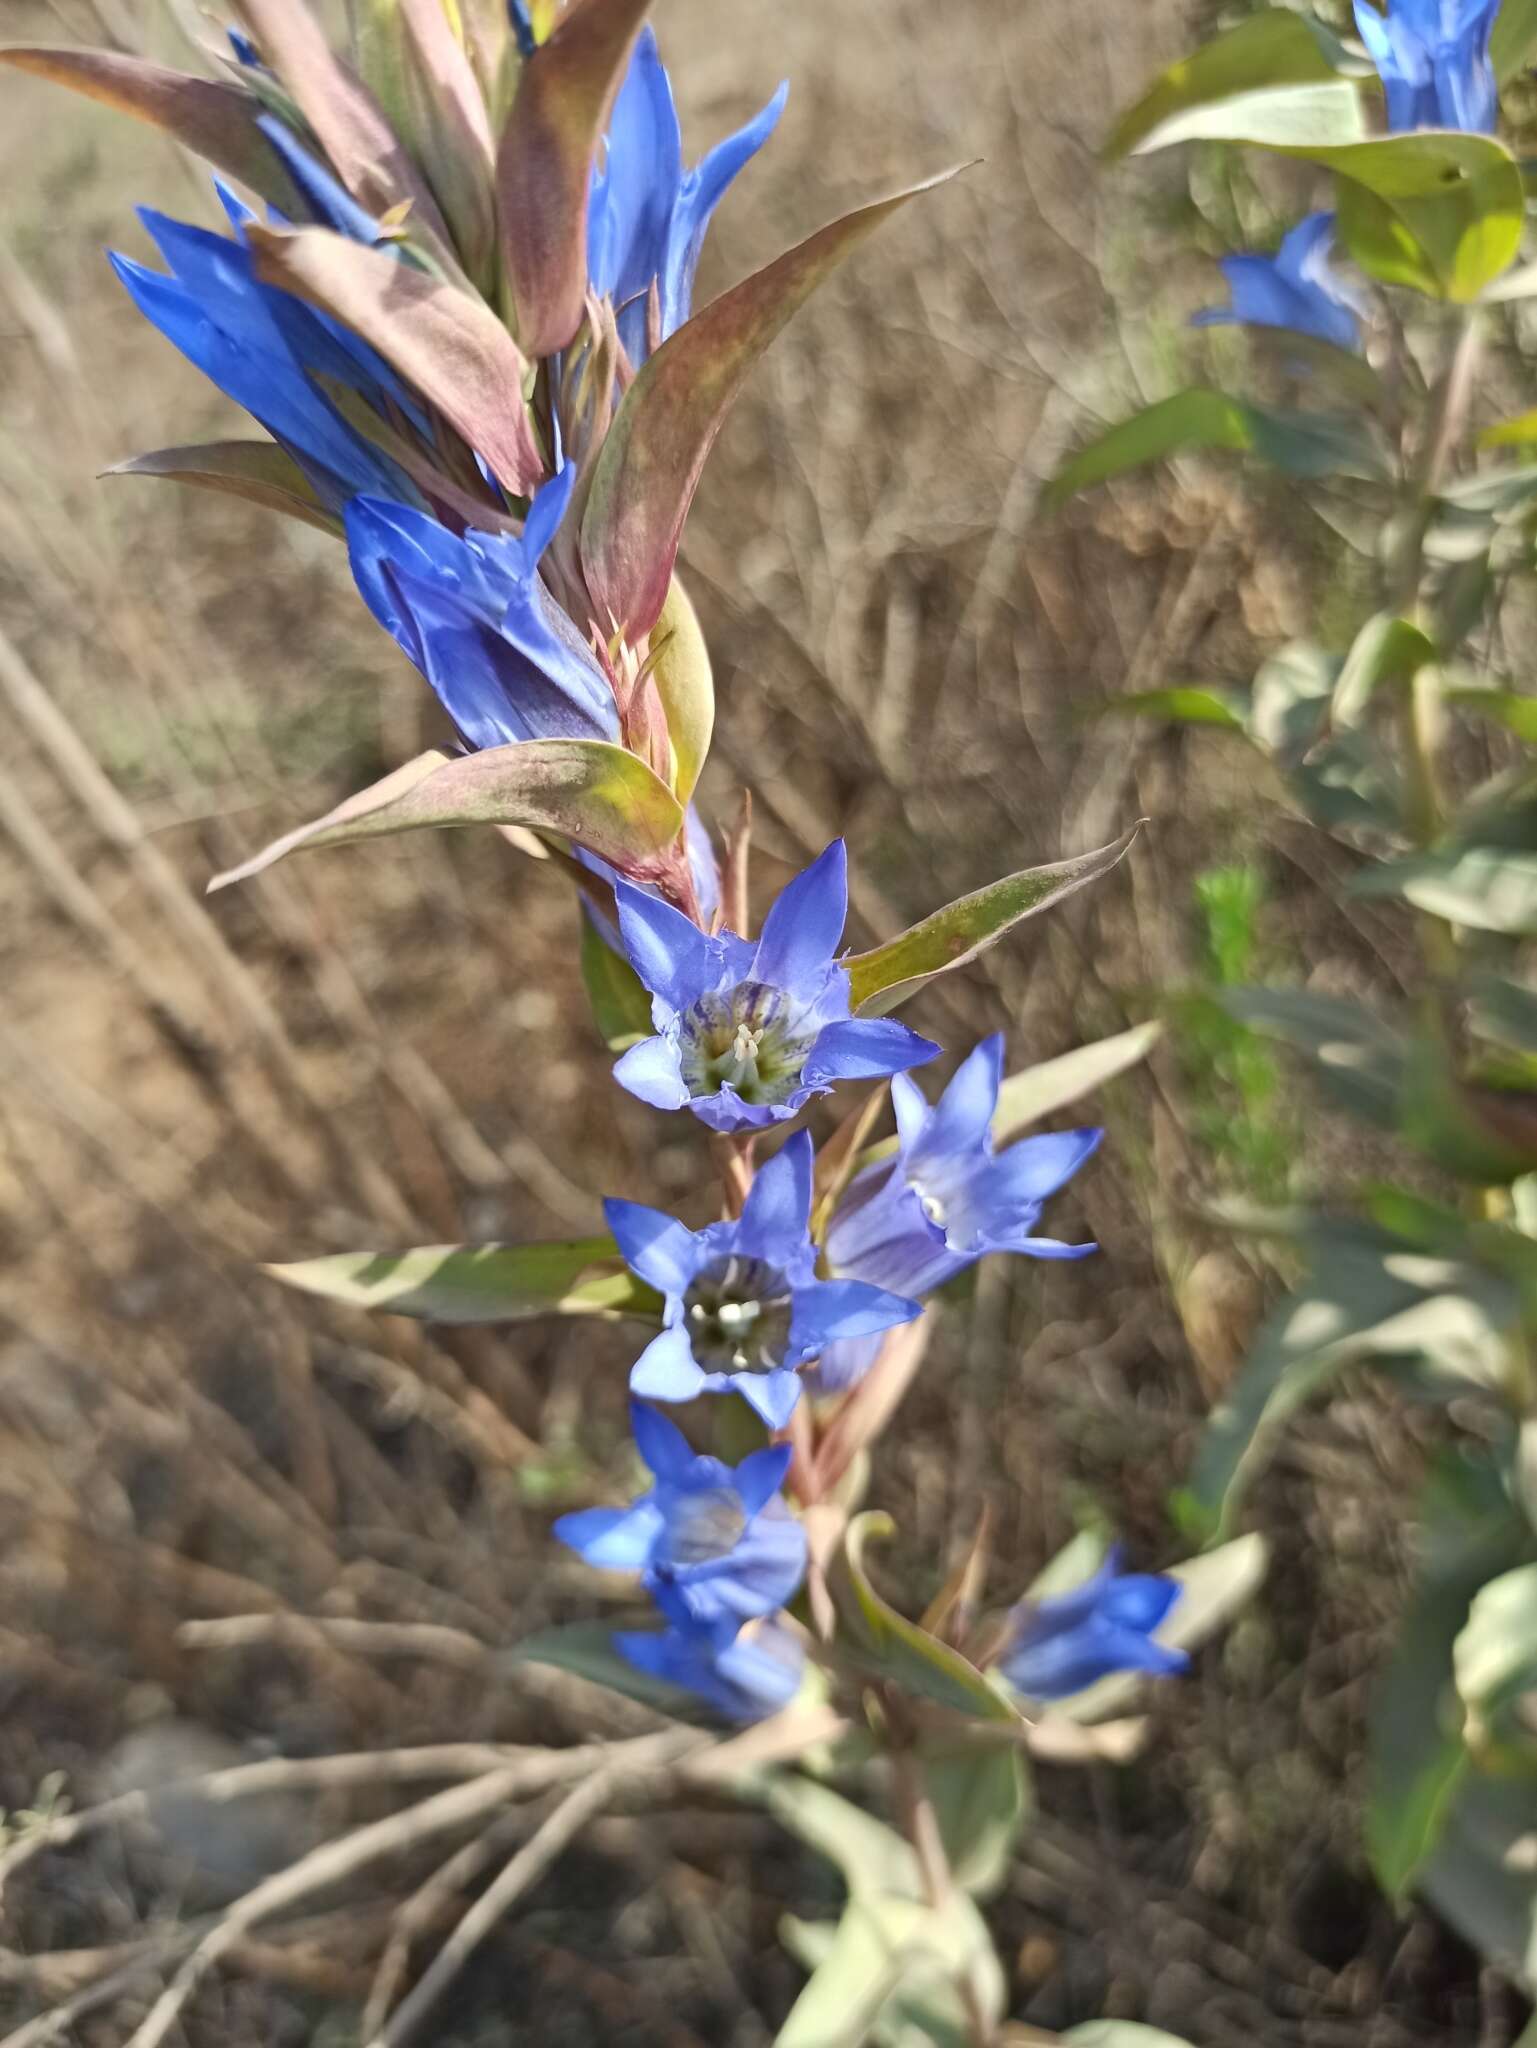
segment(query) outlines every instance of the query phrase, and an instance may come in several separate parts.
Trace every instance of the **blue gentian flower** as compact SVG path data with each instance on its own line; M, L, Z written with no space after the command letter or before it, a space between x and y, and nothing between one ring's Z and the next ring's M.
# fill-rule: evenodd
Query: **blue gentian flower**
M1333 269L1330 261L1335 218L1332 212L1314 212L1286 234L1275 257L1239 253L1219 260L1230 290L1231 307L1207 309L1193 316L1193 326L1235 323L1284 329L1354 351L1360 347L1360 299Z
M611 686L566 613L558 606L539 574L539 562L562 520L576 477L569 463L535 493L521 537L475 531L456 535L429 514L369 496L352 499L344 514L354 578L371 612L428 679L466 741L477 750L532 738L619 739L619 717Z
M757 1172L740 1217L693 1231L664 1213L627 1201L606 1201L605 1216L621 1253L634 1272L665 1296L664 1328L635 1362L630 1383L633 1394L652 1400L681 1403L705 1391L737 1391L775 1430L786 1423L800 1393L798 1370L838 1339L869 1335L911 1320L919 1313L918 1304L857 1279L819 1280L808 1226L812 1191L812 1143L805 1131L797 1133Z
M1501 0L1389 0L1383 13L1367 0L1354 0L1355 25L1382 80L1386 97L1388 128L1395 133L1426 127L1492 133L1498 117L1497 87L1490 55L1490 36Z
M655 282L659 317L656 340L664 339L690 316L693 278L711 216L730 183L767 140L779 120L788 92L784 84L751 123L713 148L691 171L683 169L681 133L669 81L649 24L642 31L613 108L603 161L594 167L589 197L587 266L594 293L613 300L627 352L637 368L648 354L648 297Z
M996 1663L1015 1692L1033 1700L1052 1701L1075 1695L1106 1676L1123 1672L1143 1672L1162 1677L1188 1668L1188 1654L1155 1641L1152 1634L1183 1593L1178 1581L1163 1575L1120 1574L1114 1552L1099 1571L1073 1592L1016 1607L1010 1637Z
M722 1648L707 1635L675 1627L662 1632L615 1632L613 1645L637 1670L696 1694L729 1720L746 1723L764 1719L789 1705L800 1688L805 1659L801 1637L782 1621L771 1619L750 1624L730 1643Z
M851 1017L848 973L835 959L847 914L846 853L839 839L785 888L768 913L756 944L726 930L710 936L672 907L622 881L615 890L621 933L630 962L653 998L654 1036L629 1049L615 1066L615 1077L631 1092L660 1109L687 1108L723 1133L758 1128L790 1118L812 1097L829 1092L838 1081L882 1078L935 1057L940 1048L894 1020Z
M240 232L251 213L223 187L217 188L235 231L233 240L141 208L139 216L169 268L169 276L113 252L109 260L142 314L226 395L251 413L295 459L324 504L336 512L356 493L372 493L417 506L422 497L403 470L346 420L316 379L323 376L347 388L384 420L397 408L409 415L416 403L393 372L367 344L295 297L260 281Z
M851 1182L827 1226L826 1249L832 1272L860 1278L911 1297L927 1295L992 1251L1052 1259L1076 1259L1093 1253L1095 1244L1070 1245L1036 1234L1042 1206L1080 1167L1103 1138L1101 1129L1090 1127L1026 1138L995 1154L991 1126L1002 1078L1003 1041L997 1034L983 1040L963 1062L932 1109L915 1081L899 1074L891 1084L897 1127L897 1156L865 1168ZM873 1363L879 1346L867 1340L832 1347L819 1363L813 1383L818 1392L834 1392L850 1385Z
M794 1596L804 1576L807 1551L805 1534L778 1494L792 1455L788 1445L755 1451L734 1468L711 1456L696 1453L681 1432L653 1409L634 1401L631 1419L637 1446L656 1483L627 1509L597 1508L562 1516L553 1533L595 1567L641 1572L642 1584L671 1624L707 1634L723 1648L747 1621L776 1612Z

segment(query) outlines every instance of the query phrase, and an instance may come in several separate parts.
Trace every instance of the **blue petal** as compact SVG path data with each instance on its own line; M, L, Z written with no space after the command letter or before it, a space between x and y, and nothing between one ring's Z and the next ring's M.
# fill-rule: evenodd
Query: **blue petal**
M622 1256L633 1271L658 1291L675 1299L686 1292L704 1256L696 1234L665 1212L617 1198L606 1198L603 1205L606 1220Z
M735 1484L748 1517L755 1516L780 1489L787 1474L793 1453L789 1444L768 1447L749 1454L736 1469Z
M1104 1135L1101 1128L1085 1127L1073 1130L1038 1134L1009 1146L991 1162L988 1178L997 1197L1024 1203L1039 1203L1060 1189L1098 1147Z
M840 1341L829 1346L817 1360L807 1366L801 1376L809 1393L816 1397L830 1396L847 1390L864 1378L879 1358L884 1337L878 1336Z
M747 1621L774 1613L794 1597L805 1575L808 1545L803 1528L782 1505L758 1514L728 1556L681 1572L651 1571L645 1581L652 1598L669 1619L689 1627L733 1634Z
M789 83L783 81L765 107L741 129L718 144L682 179L667 236L665 255L660 271L661 331L665 338L690 317L694 275L712 214L732 182L773 133L786 104Z
M748 1194L738 1226L740 1246L745 1254L778 1263L807 1238L812 1190L813 1145L808 1131L794 1132L779 1151L758 1170Z
M919 1143L931 1113L930 1105L921 1088L904 1073L893 1075L890 1092L897 1128L899 1151L904 1160Z
M677 1049L665 1038L657 1036L642 1041L625 1052L614 1067L614 1078L631 1093L655 1107L665 1110L677 1110L689 1102L688 1090L682 1080Z
M590 188L588 226L588 268L593 290L620 305L645 293L664 265L669 220L682 178L681 135L670 85L659 55L654 31L648 23L641 32L611 114L603 163L595 167Z
M816 1281L794 1292L791 1343L798 1362L809 1361L835 1340L867 1336L912 1321L922 1312L920 1304L858 1280Z
M744 1372L726 1375L711 1375L712 1380L720 1380L740 1394L772 1431L784 1427L794 1410L801 1392L799 1376L792 1370L776 1369L766 1373Z
M1126 1574L1113 1578L1100 1603L1100 1614L1119 1627L1147 1633L1157 1628L1181 1597L1184 1589L1179 1581L1166 1575Z
M687 1439L675 1425L647 1404L631 1400L631 1426L636 1445L645 1464L657 1479L665 1485L677 1482L694 1467L695 1454Z
M881 1078L924 1063L937 1056L942 1048L894 1020L854 1018L827 1025L820 1033L803 1067L803 1078L810 1086L829 1086L839 1081Z
M915 1176L922 1175L928 1162L945 1158L981 1156L991 1150L990 1131L1002 1077L1003 1035L995 1033L979 1043L959 1067L936 1104L921 1137L904 1155L904 1166Z
M626 1509L596 1508L559 1517L551 1532L596 1568L641 1571L649 1561L654 1546L662 1530L662 1516L649 1496Z
M687 1008L699 994L715 985L717 961L707 934L671 905L621 880L615 890L621 934L631 963L644 985L678 1011Z
M664 1331L650 1343L632 1368L629 1385L632 1393L651 1400L682 1402L693 1398L704 1389L707 1377L694 1360L687 1332L680 1327Z
M259 115L256 124L279 156L319 223L351 239L372 247L381 240L382 231L374 218L361 208L323 165L300 144L287 125L270 114Z
M765 918L755 958L753 977L771 986L792 991L819 981L838 950L847 916L847 862L844 841L837 839L806 869L785 886Z
M569 461L533 495L525 523L522 550L526 570L530 573L536 568L563 520L577 479L576 465Z
M711 1128L724 1134L731 1134L750 1129L761 1130L794 1117L813 1094L827 1092L826 1088L799 1087L782 1103L762 1104L744 1102L735 1089L727 1085L714 1094L690 1099L688 1105L691 1111Z

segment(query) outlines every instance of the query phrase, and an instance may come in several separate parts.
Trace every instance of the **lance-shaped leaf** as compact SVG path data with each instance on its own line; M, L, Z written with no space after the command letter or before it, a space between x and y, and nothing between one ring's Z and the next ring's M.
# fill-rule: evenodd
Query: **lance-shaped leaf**
M566 837L623 870L638 872L677 837L683 816L674 796L648 766L620 747L599 741L551 739L520 742L452 759L435 750L424 753L312 823L284 835L243 864L214 878L209 891L252 877L293 851L408 831L480 824L515 825Z
M1016 1710L965 1657L890 1607L873 1589L862 1565L866 1540L891 1535L895 1526L884 1512L868 1511L850 1521L841 1547L828 1566L827 1585L844 1627L838 1645L862 1670L970 1718L1010 1722L1019 1718Z
M627 1270L609 1236L519 1245L437 1245L395 1253L351 1252L264 1267L268 1275L298 1290L353 1306L447 1324L490 1324L527 1320L547 1315L660 1320L662 1300Z
M295 461L274 442L231 441L162 449L131 457L101 473L105 476L142 476L163 478L235 496L303 521L337 538L342 534L342 522L326 510Z
M673 577L653 638L655 653L652 673L666 719L674 766L673 785L681 803L687 803L695 788L709 748L714 722L714 691L710 657L694 608L677 576Z
M251 224L244 231L262 277L332 314L368 341L437 409L490 466L504 488L521 497L532 492L545 470L522 393L527 364L506 329L481 299L435 279L382 249L373 249L322 228L282 231Z
M534 358L552 355L572 341L581 322L587 289L587 209L593 163L603 125L652 0L585 0L524 63L498 157L497 182L505 264L523 348Z
M1254 91L1335 81L1348 59L1342 45L1318 22L1288 10L1272 8L1248 18L1166 69L1143 95L1118 120L1102 152L1110 159L1165 146L1165 125L1194 110Z
M1074 1102L1141 1062L1162 1034L1163 1025L1155 1019L1007 1077L1000 1087L991 1125L996 1143L1003 1144L1030 1125Z
M232 85L205 80L116 51L27 45L0 49L0 62L59 84L160 129L285 211L303 213L303 204L278 156L255 124L264 109L256 98Z
M582 913L580 960L582 977L599 1034L612 1051L621 1052L653 1033L652 998L627 960L606 942L589 915Z
M489 284L494 276L495 240L494 149L484 100L467 52L455 33L442 0L401 0L399 19L401 46L400 90L404 99L406 132L451 229L469 274Z
M878 948L846 958L852 1009L863 1014L884 1014L927 980L967 963L1022 922L1057 904L1113 869L1131 848L1141 822L1114 843L1083 856L1016 873L948 905Z
M612 621L633 644L656 624L665 601L684 523L708 453L750 368L820 282L880 223L909 200L956 175L953 169L833 222L696 313L651 355L625 396L598 457L583 523L581 545L588 586L601 617Z
M280 76L309 123L341 181L354 198L377 217L409 202L411 224L447 241L447 227L429 189L406 152L374 95L329 47L318 16L307 0L241 0L241 9L265 62Z

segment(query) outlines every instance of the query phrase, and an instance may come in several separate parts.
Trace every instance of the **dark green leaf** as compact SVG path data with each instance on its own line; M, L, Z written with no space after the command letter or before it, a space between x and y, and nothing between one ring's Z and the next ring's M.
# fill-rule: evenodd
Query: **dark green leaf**
M953 1877L968 1893L981 1898L991 1897L1004 1882L1027 1811L1028 1795L1025 1760L1018 1747L989 1746L963 1751L923 1755L922 1768Z
M1162 125L1189 110L1251 90L1334 81L1344 52L1335 38L1317 22L1288 10L1274 8L1257 14L1209 41L1165 70L1143 96L1120 117L1103 149L1109 159L1159 147Z
M352 1252L263 1268L269 1275L296 1289L355 1306L449 1324L493 1324L549 1315L571 1315L660 1320L661 1299L624 1268L611 1237L600 1236L581 1240L520 1245L436 1245L397 1253Z
M621 1052L653 1032L651 998L627 960L605 941L590 917L583 912L581 924L580 959L582 977L598 1031L611 1050Z
M868 1015L888 1012L926 981L965 964L1023 922L1056 905L1112 870L1131 848L1140 824L1110 845L1078 857L1010 875L944 907L905 932L866 953L849 956L844 963L849 972L851 1008Z
M1251 988L1222 990L1216 998L1225 1011L1262 1035L1277 1038L1310 1059L1319 1082L1352 1113L1387 1128L1397 1128L1407 1048L1400 1036L1363 1007L1348 1000L1281 988Z
M1463 927L1518 936L1537 934L1537 854L1476 846L1435 849L1363 868L1351 879L1350 894L1365 897L1398 896L1426 913Z
M620 1655L611 1642L616 1629L634 1633L648 1632L653 1617L647 1616L565 1624L541 1630L517 1643L498 1660L500 1667L510 1672L525 1664L548 1665L571 1673L673 1717L687 1722L707 1722L713 1718L697 1695L645 1674Z

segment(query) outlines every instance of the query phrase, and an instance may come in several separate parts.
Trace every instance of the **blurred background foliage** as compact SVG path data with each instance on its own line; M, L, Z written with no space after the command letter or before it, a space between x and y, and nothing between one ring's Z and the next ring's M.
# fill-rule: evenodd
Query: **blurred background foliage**
M578 1682L499 1661L517 1636L594 1609L590 1575L552 1555L550 1515L613 1495L624 1428L623 1344L591 1331L442 1332L323 1309L265 1284L257 1262L389 1241L571 1234L593 1226L603 1190L663 1199L698 1177L697 1145L612 1088L575 973L568 894L484 835L433 835L314 859L203 904L205 878L441 734L420 681L361 613L332 542L243 507L97 472L138 449L217 434L225 412L116 290L101 249L144 251L133 202L213 220L203 173L134 126L10 76L0 80L0 882L0 1798L18 1830L38 1808L160 1782L170 1742L217 1759L444 1740L564 1740L643 1725ZM837 10L667 0L658 23L696 145L738 123L788 73L793 94L748 206L727 202L701 277L702 297L865 192L974 154L970 177L871 244L774 348L710 463L684 563L714 654L721 713L703 807L724 822L751 772L764 896L841 829L858 845L853 937L862 944L1000 871L1102 844L1138 814L1154 821L1116 877L913 1006L953 1038L1004 1028L1016 1067L1173 1008L1190 1028L1100 1100L1111 1138L1053 1220L1104 1247L1086 1266L980 1270L967 1314L945 1320L878 1482L902 1532L883 1568L916 1612L992 1503L995 1600L1011 1599L1076 1529L1115 1515L1139 1564L1179 1554L1167 1503L1283 1272L1207 1230L1198 1202L1214 1190L1270 1201L1373 1156L1212 994L1261 975L1348 997L1402 985L1413 943L1398 906L1330 895L1332 851L1221 734L1099 717L1122 694L1249 673L1262 650L1306 630L1338 638L1366 607L1351 554L1285 483L1190 460L1040 518L1036 498L1067 448L1244 343L1184 326L1213 295L1209 254L1274 235L1306 180L1209 152L1105 174L1094 157L1110 113L1212 21L1184 0L845 0ZM1365 1695L1405 1597L1407 1512L1443 1424L1364 1385L1290 1433L1250 1505L1276 1556L1261 1597L1188 1682L1160 1693L1143 1764L1041 1774L1042 1814L992 1911L1019 2022L1058 2028L1103 2011L1165 2025L1208 2048L1509 2041L1520 2025L1510 1997L1436 1921L1381 1899L1360 1846ZM800 1981L773 1923L824 1904L825 1872L763 1820L705 1806L656 1821L605 1820L464 1979L444 2042L765 2043ZM6 1906L0 1998L22 2016L65 1992L68 1954L124 1944L303 1847L316 1815L281 1800L75 1856L41 1859ZM263 1946L202 1996L188 2038L234 2044L353 2041L391 1901L360 1903ZM188 0L4 0L3 32L183 55Z

